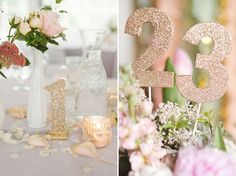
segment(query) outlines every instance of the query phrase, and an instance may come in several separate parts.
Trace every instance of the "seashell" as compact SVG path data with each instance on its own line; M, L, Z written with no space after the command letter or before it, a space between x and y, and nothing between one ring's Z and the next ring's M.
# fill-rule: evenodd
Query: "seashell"
M29 137L28 140L28 144L33 146L40 147L49 147L49 144L47 140L43 137L39 135L33 135Z
M44 149L39 151L39 155L44 157L49 155L50 153L51 152L47 149Z
M22 146L24 150L30 150L34 148L34 146L26 144L27 145L24 145Z
M22 139L24 135L24 131L23 128L17 128L12 130L13 134L14 137L18 140Z
M15 107L10 108L7 110L7 114L8 113L13 117L18 119L22 119L26 118L27 114L27 110L26 107L22 106L17 106Z
M3 142L7 144L15 144L18 142L16 140L12 139L12 135L9 133L5 133L2 139Z
M17 153L12 153L14 154L10 154L10 158L15 159L17 159L21 156Z
M80 144L79 144L72 147L72 151L77 154L84 156L90 157L92 158L96 158L98 156L96 148L93 143L89 142L85 142Z
M22 138L21 141L23 142L27 142L29 137L31 136L27 133L25 133Z
M68 147L66 148L61 149L61 152L71 154L69 155L73 155L74 154L71 148Z

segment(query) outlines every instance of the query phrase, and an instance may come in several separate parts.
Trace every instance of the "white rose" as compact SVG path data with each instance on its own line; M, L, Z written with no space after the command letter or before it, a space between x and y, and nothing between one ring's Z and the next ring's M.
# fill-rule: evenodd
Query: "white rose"
M41 28L41 21L39 17L35 16L34 16L31 18L29 23L32 28Z
M10 21L12 23L15 25L19 24L20 22L21 24L22 18L20 17L15 16L11 18ZM14 20L14 21L13 22L13 20Z
M21 21L19 30L21 34L25 35L29 32L31 31L30 25L26 22L22 22Z

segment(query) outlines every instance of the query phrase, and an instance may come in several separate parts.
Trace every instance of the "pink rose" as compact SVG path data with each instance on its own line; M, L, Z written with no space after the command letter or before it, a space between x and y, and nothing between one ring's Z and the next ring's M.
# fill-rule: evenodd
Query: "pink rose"
M235 176L236 172L236 160L235 156L226 153L218 150L217 149L209 148L198 149L193 147L188 147L179 152L179 153L174 172L174 176Z
M41 30L42 33L46 35L51 37L54 36L55 36L61 33L65 30L67 29L63 27L59 24L58 20L59 16L55 12L43 10L41 11L40 12L40 20L42 25Z

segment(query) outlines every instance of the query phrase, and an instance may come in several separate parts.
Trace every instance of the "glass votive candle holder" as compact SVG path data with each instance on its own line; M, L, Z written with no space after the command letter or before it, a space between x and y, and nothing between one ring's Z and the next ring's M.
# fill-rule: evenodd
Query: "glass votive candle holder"
M92 142L97 148L101 148L106 146L110 143L112 139L111 120L110 118L102 116L88 116L83 118L83 139Z

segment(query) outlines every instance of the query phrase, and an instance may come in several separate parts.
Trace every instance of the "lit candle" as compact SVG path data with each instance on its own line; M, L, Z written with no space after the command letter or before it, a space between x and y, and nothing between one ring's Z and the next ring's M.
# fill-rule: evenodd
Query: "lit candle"
M112 138L111 123L111 122L110 118L101 116L88 116L83 118L83 138L84 140L88 140L92 142L98 148L104 147L110 143Z

